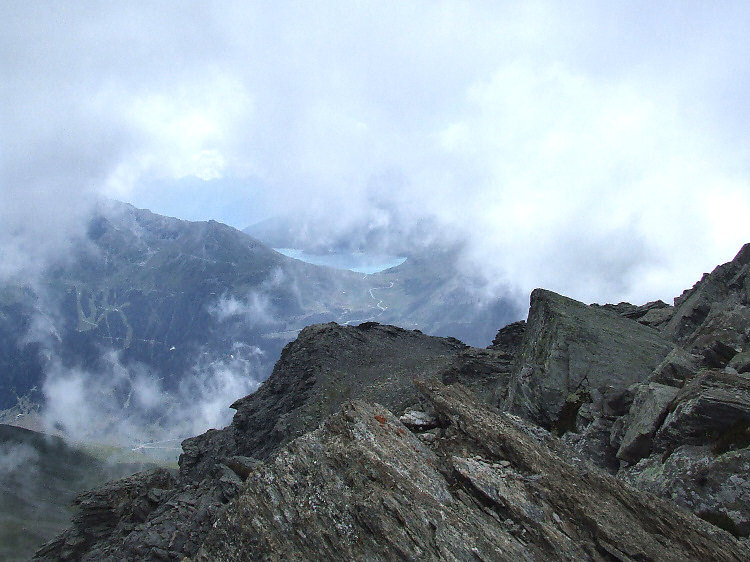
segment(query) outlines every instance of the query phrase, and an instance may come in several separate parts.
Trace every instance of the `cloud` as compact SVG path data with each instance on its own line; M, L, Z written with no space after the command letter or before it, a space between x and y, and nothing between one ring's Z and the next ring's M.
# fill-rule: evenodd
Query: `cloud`
M25 474L33 478L37 470L36 463L39 457L38 453L33 447L22 443L4 442L0 444L0 475L6 477L11 473Z
M172 459L179 454L181 440L212 428L220 428L230 423L233 413L229 406L233 401L254 391L260 383L262 351L256 347L237 343L227 357L200 356L192 370L183 375L175 388L166 386L159 374L139 364L123 364L115 351L104 352L105 368L95 373L78 368L66 368L54 360L48 367L43 389L44 403L41 414L47 430L75 441L109 443Z
M148 202L158 213L189 209L245 226L221 201L246 199L248 212L305 214L320 225L313 234L333 238L360 225L396 225L408 231L427 217L437 222L433 235L467 239L466 268L482 273L491 292L509 285L522 294L541 284L586 300L671 298L716 263L729 259L750 236L746 131L750 123L747 100L750 51L743 24L750 9L743 4L663 3L612 4L531 2L517 5L444 1L381 5L324 2L300 6L227 2L212 5L173 3L120 5L61 3L45 8L25 3L4 6L1 20L3 161L0 240L5 258L0 268L2 279L30 277L46 263L66 255L70 238L81 232L92 198L103 195ZM174 196L192 178L189 197Z
M267 294L262 293L255 291L251 291L243 301L233 296L225 296L219 299L217 303L210 309L211 313L221 322L238 317L242 319L244 324L251 327L266 324L273 321L273 317L270 311L270 300Z
M300 296L296 283L285 275L282 269L277 267L270 272L267 278L255 289L249 291L241 297L229 294L225 294L218 298L217 302L209 307L209 312L220 322L237 321L241 322L243 328L254 328L263 327L268 328L280 322L276 315L272 301L274 294L281 288L286 289L286 297L296 297L298 304Z

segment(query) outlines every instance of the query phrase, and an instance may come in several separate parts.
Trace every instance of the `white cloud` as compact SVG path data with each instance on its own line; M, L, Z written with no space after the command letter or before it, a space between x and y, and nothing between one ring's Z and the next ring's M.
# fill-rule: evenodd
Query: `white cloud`
M43 391L45 403L41 413L48 430L52 432L60 431L66 437L75 441L94 441L134 447L147 452L152 449L163 456L174 457L180 452L180 442L187 437L201 433L211 428L222 428L230 422L233 412L229 407L232 402L254 391L260 383L259 375L263 353L259 348L237 343L227 357L201 357L192 370L186 373L172 387L165 384L162 378L137 364L123 365L117 352L111 351L104 353L105 369L96 373L76 368L66 368L55 360L48 365Z
M560 3L532 2L521 6L447 1L380 5L321 2L314 5L135 3L113 7L72 3L45 10L30 4L5 5L0 31L5 75L2 93L3 168L0 240L7 256L0 267L4 279L66 254L65 241L82 229L91 195L113 194L125 199L155 201L157 211L168 212L169 184L182 178L225 179L235 192L268 212L308 212L330 228L393 220L408 225L429 214L447 225L440 231L468 233L473 268L481 267L489 281L510 282L523 291L543 284L588 300L669 298L714 263L727 259L750 237L746 224L750 145L744 137L750 121L747 105L750 48L743 24L750 10L745 4ZM190 196L209 218L223 218L211 181L202 196L194 185ZM152 192L164 188L164 209Z

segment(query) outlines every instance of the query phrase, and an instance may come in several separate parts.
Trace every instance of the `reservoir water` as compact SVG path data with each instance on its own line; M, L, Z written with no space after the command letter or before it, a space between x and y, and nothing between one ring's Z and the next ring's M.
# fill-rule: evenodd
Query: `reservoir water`
M400 265L406 261L405 257L370 254L360 252L346 253L312 254L299 249L287 248L274 248L274 250L284 255L307 263L368 274L373 274Z

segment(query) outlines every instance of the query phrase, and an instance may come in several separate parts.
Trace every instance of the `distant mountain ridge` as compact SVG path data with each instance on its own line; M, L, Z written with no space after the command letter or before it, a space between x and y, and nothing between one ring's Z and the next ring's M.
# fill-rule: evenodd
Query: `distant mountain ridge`
M215 361L241 361L257 377L265 377L282 349L305 325L334 320L345 324L377 319L444 335L454 334L471 342L492 339L487 320L501 324L518 314L510 300L496 299L480 306L473 292L462 287L451 252L414 257L397 269L369 276L312 265L285 257L246 234L215 221L192 222L166 217L112 201L102 203L89 223L86 237L72 245L70 256L46 271L35 287L0 287L0 410L14 407L18 398L30 395L39 402L46 373L55 361L59 366L97 372L110 368L113 350L122 366L136 368L159 380L166 390L175 389L188 371L204 370ZM127 395L127 385L116 392Z

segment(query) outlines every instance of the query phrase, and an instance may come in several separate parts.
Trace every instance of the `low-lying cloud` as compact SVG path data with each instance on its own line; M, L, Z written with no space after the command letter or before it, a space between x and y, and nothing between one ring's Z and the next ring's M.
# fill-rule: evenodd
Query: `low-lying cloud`
M176 388L168 388L161 378L143 365L122 363L117 352L109 351L104 354L106 365L103 371L91 372L77 368L67 368L56 362L49 366L43 387L44 405L41 414L48 431L61 434L72 441L109 443L166 458L174 458L179 454L181 440L213 428L220 428L230 423L233 412L228 406L237 399L254 391L260 383L262 350L245 344L236 344L227 357L200 356L192 370L182 375Z

